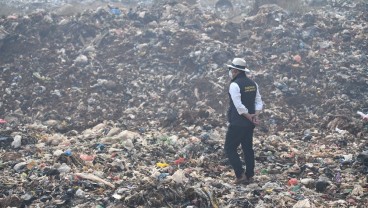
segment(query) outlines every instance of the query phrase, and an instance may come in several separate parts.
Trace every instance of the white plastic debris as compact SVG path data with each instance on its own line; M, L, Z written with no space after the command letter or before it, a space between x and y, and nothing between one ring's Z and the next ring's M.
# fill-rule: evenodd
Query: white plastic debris
M23 167L27 165L27 163L25 162L21 162L17 164L12 168L16 171L20 171Z
M292 207L295 208L310 208L312 207L311 203L309 199L306 199L299 201Z
M120 128L116 127L115 127L111 129L110 130L106 136L110 136L108 137L116 135L122 130Z
M300 182L304 185L309 185L314 183L316 181L314 179L310 178L303 178L305 179L301 179Z
M85 179L86 179L97 182L104 184L114 189L115 187L116 186L111 183L92 174L86 173L75 173L74 175L80 178Z
M64 153L64 151L59 149L53 152L53 156L58 157Z
M359 111L357 111L357 114L361 116L363 120L364 119L368 119L368 114L364 114L363 112Z
M22 136L18 135L17 134L14 138L14 140L11 145L13 148L19 148L21 145Z
M263 191L264 190L269 189L281 189L281 187L276 183L271 182L267 182L266 184L262 186Z
M350 133L346 130L343 130L338 128L337 126L335 129L335 131L341 134L345 134Z
M58 169L59 172L62 173L66 173L70 172L71 169L67 164L63 163Z
M118 194L114 194L112 195L113 197L114 198L118 200L122 199L122 196Z
M84 198L86 194L85 193L83 190L79 189L78 189L75 194L76 196L80 198Z
M123 141L123 144L124 148L125 148L130 151L131 150L134 148L134 145L131 139L126 139L128 140Z
M87 64L88 63L88 59L87 56L83 55L79 55L75 60L75 63L78 64Z
M187 182L188 180L185 175L183 170L181 169L178 170L171 176L172 180L176 182L176 183L183 184Z

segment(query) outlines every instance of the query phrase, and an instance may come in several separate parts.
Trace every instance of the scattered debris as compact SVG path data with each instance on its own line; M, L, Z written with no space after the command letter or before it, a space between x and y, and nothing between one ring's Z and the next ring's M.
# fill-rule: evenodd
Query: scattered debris
M294 1L301 7L314 6L310 11L298 10L283 6L282 0L268 4L258 1L259 8L256 12L224 17L219 16L213 1L213 11L205 8L202 1L165 1L150 1L132 8L107 5L72 14L42 10L20 15L14 14L0 18L0 116L0 201L1 207L23 207L27 206L48 207L306 207L343 207L368 205L367 191L368 187L368 122L364 119L368 113L367 94L368 3L357 0ZM235 57L244 57L252 71L250 75L257 81L266 106L260 117L262 123L255 131L254 145L257 165L254 182L246 186L233 184L234 175L223 153L223 145L226 132L227 88L229 82L225 65ZM228 10L247 9L238 1L221 1L216 7Z

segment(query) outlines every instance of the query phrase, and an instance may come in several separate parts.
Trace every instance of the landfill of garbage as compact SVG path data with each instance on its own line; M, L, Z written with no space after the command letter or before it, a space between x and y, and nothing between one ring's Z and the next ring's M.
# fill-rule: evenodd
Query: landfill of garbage
M70 15L57 14L51 10L39 10L26 14L13 14L0 17L0 207L181 207L185 208L214 207L291 207L295 208L330 207L365 207L368 203L368 64L368 5L367 1L337 0L302 1L299 6L284 8L277 4L261 4L255 14L248 13L226 18L215 11L205 9L193 1L162 0L148 6L126 7L107 4ZM258 84L265 106L260 116L261 124L255 129L254 144L256 159L256 175L253 183L246 185L234 185L235 176L225 157L223 148L227 125L228 91L229 79L226 66L235 57L244 58L252 71L250 75Z

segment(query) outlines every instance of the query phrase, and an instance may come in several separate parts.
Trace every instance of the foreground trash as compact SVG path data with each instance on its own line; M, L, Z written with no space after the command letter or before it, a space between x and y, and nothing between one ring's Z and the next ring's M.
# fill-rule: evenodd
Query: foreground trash
M163 1L149 8L139 7L130 10L122 7L112 11L108 6L82 12L71 17L40 11L27 15L0 17L1 72L0 129L0 206L20 207L24 206L47 207L315 207L337 207L362 206L368 203L367 194L367 143L368 123L362 119L367 113L366 71L367 15L367 3L352 1L325 1L324 7L317 7L308 12L297 13L275 5L261 5L255 15L223 20L210 11L201 9L195 4L188 4L175 1ZM256 130L254 144L257 165L254 183L234 185L234 175L224 156L223 149L226 126L226 87L228 83L224 64L237 55L245 57L262 92L266 107L260 118L263 122Z

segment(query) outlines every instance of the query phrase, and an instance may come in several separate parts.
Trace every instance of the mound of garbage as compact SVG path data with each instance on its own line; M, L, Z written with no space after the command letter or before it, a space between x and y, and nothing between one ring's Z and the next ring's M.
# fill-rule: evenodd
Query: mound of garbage
M222 19L217 13L201 9L198 4L176 1L163 1L148 7L130 8L106 6L67 16L41 10L27 15L12 15L0 18L0 128L0 168L2 172L0 179L0 203L2 207L188 207L359 207L368 203L367 192L368 152L368 122L361 119L368 113L368 73L367 60L368 36L368 2L350 1L327 1L322 7L314 7L310 12L294 12L273 4L261 5L255 16L241 15L236 18ZM229 81L226 66L235 56L244 58L252 71L250 75L258 83L265 107L260 117L262 122L255 132L256 171L255 182L246 186L233 184L234 175L223 153Z

